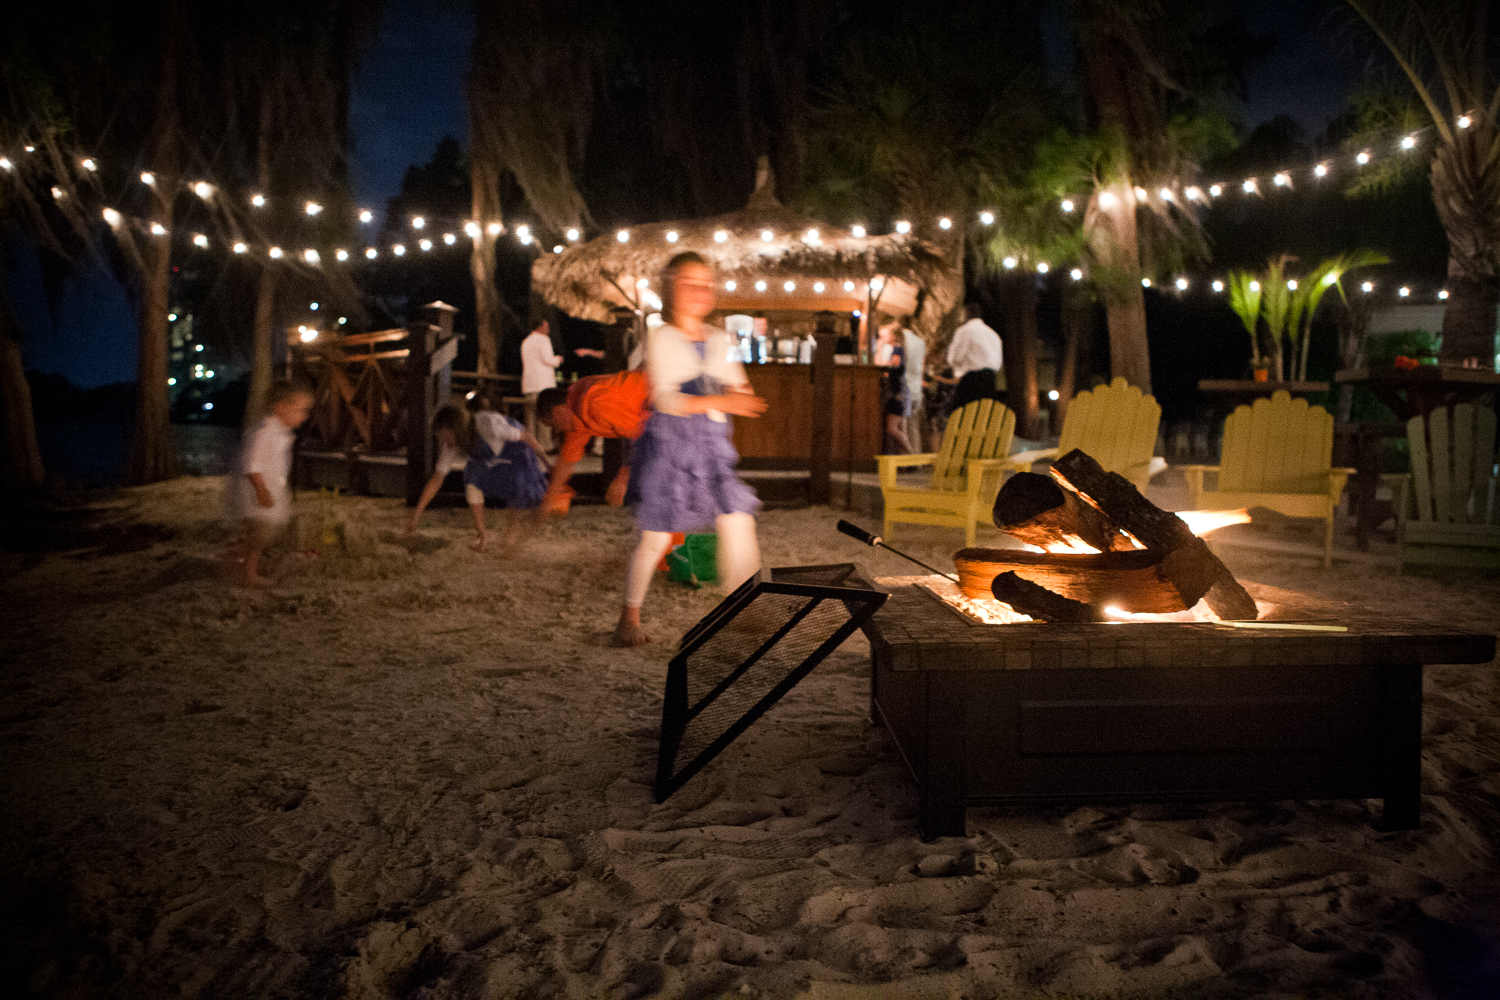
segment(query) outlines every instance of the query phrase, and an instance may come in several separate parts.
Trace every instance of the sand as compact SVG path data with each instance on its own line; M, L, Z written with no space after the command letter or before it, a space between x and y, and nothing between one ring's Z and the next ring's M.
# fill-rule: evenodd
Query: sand
M915 789L888 737L868 722L868 643L856 635L708 769L662 806L650 794L665 665L675 641L719 596L657 579L645 613L656 643L629 651L607 645L632 532L628 512L593 506L531 530L512 556L471 553L466 509L432 510L417 541L402 545L397 501L303 497L298 547L271 560L272 590L240 591L216 580L221 480L193 478L100 496L90 507L11 523L0 563L0 886L0 979L9 995L56 997L1079 997L1500 997L1500 696L1494 664L1427 670L1421 829L1379 833L1377 801L1062 806L969 812L968 836L923 843L915 830ZM1377 559L1321 565L1249 544L1222 549L1241 577L1468 628L1500 629L1500 580L1395 575ZM766 511L759 522L767 565L860 561L873 576L908 572L907 564L835 534L836 508ZM926 561L944 560L962 543L956 532L911 528L901 542Z

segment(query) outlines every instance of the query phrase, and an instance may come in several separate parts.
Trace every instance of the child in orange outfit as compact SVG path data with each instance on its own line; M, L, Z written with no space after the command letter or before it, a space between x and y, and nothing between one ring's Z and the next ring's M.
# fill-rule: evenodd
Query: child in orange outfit
M644 371L628 371L579 379L566 390L558 389L544 391L538 398L538 411L563 440L547 492L540 506L540 515L566 514L574 494L567 484L573 468L582 457L591 438L621 438L632 441L639 437L649 416L649 384ZM630 474L628 459L606 491L606 502L614 507L622 504Z

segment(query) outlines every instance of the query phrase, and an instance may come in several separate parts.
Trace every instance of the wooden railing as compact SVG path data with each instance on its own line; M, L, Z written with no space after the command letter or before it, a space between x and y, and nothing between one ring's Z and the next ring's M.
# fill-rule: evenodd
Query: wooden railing
M324 333L307 343L298 329L287 330L295 366L315 384L314 404L310 419L324 447L334 450L372 452L394 451L405 445L406 365L408 347L381 347L408 339L408 330L400 328L341 336Z

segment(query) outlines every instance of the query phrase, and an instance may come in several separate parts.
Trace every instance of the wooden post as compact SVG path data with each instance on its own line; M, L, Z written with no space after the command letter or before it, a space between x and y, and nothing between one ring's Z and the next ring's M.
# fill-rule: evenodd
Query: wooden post
M452 331L452 318L457 309L439 300L422 307L427 317L408 325L407 389L408 421L407 433L406 502L408 507L415 507L435 464L431 423L438 407L447 403L451 394L451 366L457 350L457 340Z
M831 469L833 440L835 352L838 335L834 327L836 316L831 313L819 313L816 318L816 329L814 334L816 345L810 370L812 389L808 499L811 504L828 504L831 498Z
M615 322L604 329L605 355L602 368L605 373L614 373L626 370L628 363L628 343L636 322L634 311L620 310L615 313ZM626 461L626 450L629 442L619 438L607 438L604 442L602 470L602 482L606 490Z

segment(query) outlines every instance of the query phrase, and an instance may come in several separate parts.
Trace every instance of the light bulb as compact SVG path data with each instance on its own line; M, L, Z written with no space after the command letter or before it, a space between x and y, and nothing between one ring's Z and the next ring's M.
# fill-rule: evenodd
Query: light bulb
M1083 278L1083 273L1081 269L1076 267L1070 270L1070 277L1077 282Z
M1159 192L1159 195L1162 200L1170 202L1174 200L1175 196L1171 189L1166 187L1162 187Z
M567 241L574 242L578 240L580 236L580 231L576 228L569 228L565 234Z
M411 220L411 227L419 230L425 227L425 218L419 215L420 216L414 216Z
M728 237L727 231L723 230L719 230L714 233L713 239L718 243L724 243Z
M946 230L950 229L952 224L950 219L946 217L938 219L938 224L941 229Z
M472 221L465 224L465 233L472 239L479 239L482 234L482 230L478 224Z
M206 200L211 197L214 188L206 182L200 181L193 185L193 192L202 199Z
M233 252L237 254L242 254L248 251L248 246L243 242L236 242L233 246Z
M849 292L853 292L856 286L854 281L850 280L846 280L843 284L844 291Z
M774 238L774 234L771 230L767 229L760 232L760 238L765 242L772 242Z
M1290 176L1284 172L1274 174L1273 183L1277 186L1290 186Z
M1356 155L1355 159L1357 164L1362 165L1368 164L1370 160L1370 154L1366 151L1362 151Z
M429 240L424 238L419 241L419 248L424 252L432 250L432 242Z
M175 386L177 382L176 377L169 377L166 383L170 386Z
M1101 208L1109 209L1115 206L1117 199L1115 195L1111 192L1106 190L1098 192L1098 203Z
M160 223L154 222L151 225L150 230L153 235L165 235L167 231Z
M783 284L784 291L789 293L795 290L796 286L794 281L788 280Z
M804 241L808 243L815 243L821 238L818 230L814 228L809 228L804 235Z
M1220 293L1223 291L1224 285L1221 280L1214 280L1211 285L1212 289L1215 293Z
M1184 192L1187 199L1194 202L1202 200L1203 193L1201 189L1195 186L1189 186Z
M349 255L347 251L343 249L337 249L335 255L337 260L341 262L347 261Z
M504 228L502 224L498 222L492 222L487 225L487 233L491 236L498 236L503 232Z
M1143 288L1151 288L1152 283L1150 278L1142 278L1141 281Z
M823 293L825 289L825 284L820 281L814 283L813 288L814 292L819 294Z
M345 325L347 322L347 316L340 316L337 321L338 325Z
M397 256L403 256L406 251L405 245L397 244L391 248L393 254Z
M1249 290L1253 292L1257 292L1261 290L1261 286L1258 280L1252 280L1249 284Z
M378 257L378 253L377 249L373 247L368 247L365 252L366 259L374 260Z
M1463 129L1469 128L1472 123L1472 118L1468 115L1463 115L1458 118L1456 122L1458 128Z
M1299 287L1296 279L1289 279L1286 283L1288 290L1295 291Z
M1141 187L1137 186L1133 188L1135 196L1138 201L1147 201L1149 197L1146 191Z
M866 228L862 225L854 225L851 229L851 235L856 238L864 238L866 234Z
M1037 265L1036 270L1040 273L1044 274L1048 273L1050 267L1047 262L1039 262Z
M1210 185L1209 191L1210 197L1219 197L1222 193L1222 188L1219 184Z
M623 244L629 241L630 236L628 231L622 229L617 232L616 237L617 241Z
M1410 296L1410 290L1407 286L1403 286L1398 289L1398 295L1403 298Z
M12 171L15 165L6 157L0 157L0 169L7 171Z
M1185 291L1189 286L1189 281L1184 277L1180 277L1175 281L1175 285L1179 291Z
M1017 259L1013 256L1007 256L1002 260L1003 266L1007 269L1014 269L1017 265Z
M66 197L66 193L58 186L55 185L51 187L51 193L55 200L61 201Z
M311 264L315 264L319 262L320 258L319 251L310 248L305 250L303 255L306 262Z
M1445 289L1441 289L1437 294L1438 300L1447 300L1449 296L1449 292Z
M518 241L523 245L531 245L533 239L530 233L518 236Z
M1320 178L1326 176L1328 172L1328 168L1325 164L1321 163L1314 167L1313 172L1315 176Z
M649 279L643 277L637 280L636 285L637 289L644 289L649 287Z
M81 161L82 168L88 171L93 172L97 170L97 163L91 158L86 158Z
M1370 281L1366 281L1361 284L1361 291L1365 293L1369 293L1373 291L1374 284Z
M154 174L150 172L141 172L140 179L142 183L148 186L154 186L156 182L156 179Z
M737 288L737 283L733 280L726 281L724 286L727 291L735 291Z
M122 222L122 216L118 211L112 208L105 208L102 212L103 219L112 227L116 227Z
M666 242L673 243L678 242L679 234L675 231L668 231L665 235Z
M1412 136L1408 135L1401 140L1400 145L1403 150L1409 150L1415 147L1416 143L1416 139Z
M1075 204L1072 199L1066 198L1060 202L1060 209L1065 213L1070 213L1075 209ZM1103 198L1101 195L1101 203L1103 202Z
M884 280L882 276L876 276L870 280L870 287L874 290L878 291L882 289L884 285Z
M992 212L988 211L980 212L980 220L983 225L991 225L994 221L994 216ZM1065 209L1066 212L1069 209Z
M763 292L767 289L767 284L764 280L760 280L755 283L755 290L759 292Z
M456 241L456 235L452 233L445 233L443 236L443 240L446 245L453 245Z
M252 206L257 207L263 207L266 203L266 198L260 194L254 194L251 199Z
M208 245L208 238L203 234L195 234L193 241L194 245L205 249Z
M1242 182L1242 190L1246 193L1252 193L1256 190L1257 184L1255 178L1249 178Z
M1058 390L1054 389L1048 391L1048 399L1052 401L1056 401L1060 398L1060 394Z
M562 253L564 249L562 245L558 244L553 246L553 253L558 254Z
M896 224L896 232L903 235L909 233L911 228L910 223L906 221L898 221Z
M283 255L282 249L278 247L273 247L269 249L268 254L272 259L280 259Z
M324 209L321 205L312 201L308 201L304 206L306 214L309 216L316 216Z
M369 209L364 209L359 212L359 222L369 224L373 219L373 214Z

